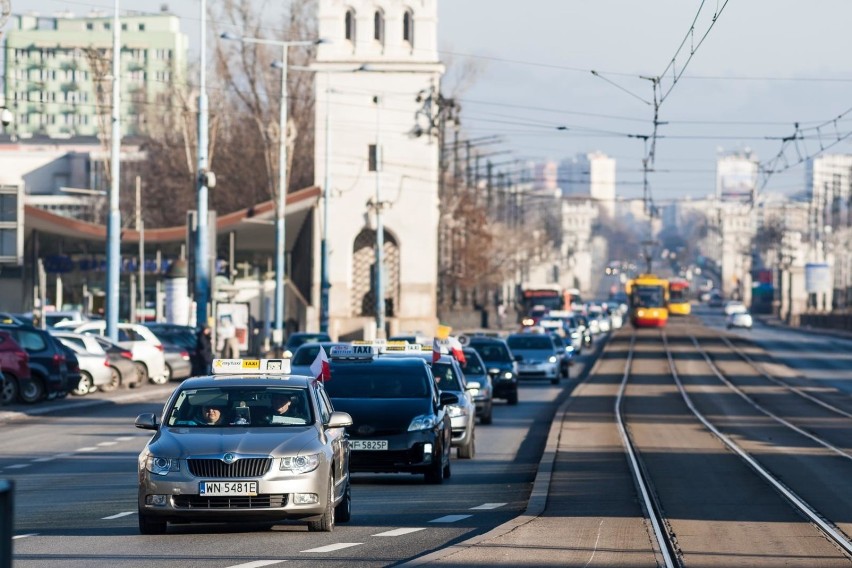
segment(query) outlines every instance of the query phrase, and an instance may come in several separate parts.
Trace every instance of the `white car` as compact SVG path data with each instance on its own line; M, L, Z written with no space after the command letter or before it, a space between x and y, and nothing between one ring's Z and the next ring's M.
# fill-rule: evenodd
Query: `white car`
M164 384L168 382L169 377L165 361L164 347L151 330L141 324L123 323L118 323L118 344L131 351L133 360L144 384L146 378L155 384ZM73 329L77 333L106 336L106 322L102 320L85 323Z
M746 312L738 312L728 315L726 319L726 325L728 329L735 327L749 329L751 329L753 325L753 319L750 313Z
M726 316L729 316L738 313L745 313L748 311L746 307L742 302L733 300L726 303L724 307L724 312Z
M81 396L95 391L99 386L111 384L112 380L112 370L106 352L94 337L83 334L61 331L55 331L50 333L75 353L79 364L81 377L78 385L72 387L72 393Z

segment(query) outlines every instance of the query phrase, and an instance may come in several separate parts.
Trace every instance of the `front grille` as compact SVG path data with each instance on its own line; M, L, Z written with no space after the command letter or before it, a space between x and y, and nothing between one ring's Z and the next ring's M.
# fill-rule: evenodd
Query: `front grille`
M382 437L393 436L407 433L408 423L401 427L391 427L381 428L366 424L353 424L353 426L347 428L347 430L353 439L382 439ZM367 432L358 432L363 427L368 428Z
M286 506L288 502L288 494L272 494L268 495L246 496L210 496L188 495L175 495L173 499L175 508L182 509L199 509L216 510L239 509L257 509L280 508Z
M423 460L423 448L422 444L417 444L412 449L401 451L352 451L350 458L350 471L373 472L394 472L416 463L421 463Z
M261 477L267 473L272 465L273 458L250 458L240 459L230 464L225 463L220 459L187 459L188 467L190 472L193 476L207 478L244 478Z

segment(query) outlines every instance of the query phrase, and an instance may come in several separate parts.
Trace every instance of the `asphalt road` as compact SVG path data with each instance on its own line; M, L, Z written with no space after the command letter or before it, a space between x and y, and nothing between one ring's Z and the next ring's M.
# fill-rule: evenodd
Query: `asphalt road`
M242 526L214 525L171 525L166 536L139 536L136 512L136 460L149 435L134 428L133 421L140 412L159 412L170 388L148 386L142 389L46 403L31 407L4 407L0 412L4 435L0 441L0 477L15 480L14 562L16 567L81 567L108 566L255 567L280 564L314 566L385 566L409 560L487 531L519 515L525 509L554 412L576 383L575 379L554 387L545 382L523 382L517 407L496 402L493 425L477 425L477 454L473 460L452 459L452 478L440 486L424 485L422 476L353 474L353 520L329 534L310 533L300 524ZM585 354L573 371L575 378L591 357Z

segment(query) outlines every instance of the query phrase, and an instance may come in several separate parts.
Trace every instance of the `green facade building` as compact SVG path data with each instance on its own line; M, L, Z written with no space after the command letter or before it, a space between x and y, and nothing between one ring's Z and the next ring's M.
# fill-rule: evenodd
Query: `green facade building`
M109 136L111 127L113 18L99 14L86 17L42 17L34 15L14 15L5 37L5 104L14 114L14 123L8 130L22 138L36 134L54 137L85 136ZM188 37L180 32L178 16L164 14L121 16L121 118L123 136L145 132L145 124L175 106L175 89L185 89Z

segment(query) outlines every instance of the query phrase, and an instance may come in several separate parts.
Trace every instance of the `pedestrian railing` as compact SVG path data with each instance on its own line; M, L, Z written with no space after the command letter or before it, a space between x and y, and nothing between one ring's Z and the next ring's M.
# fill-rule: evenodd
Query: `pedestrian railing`
M14 509L13 505L14 487L14 482L10 480L0 480L0 568L12 568L12 545L13 523L13 515Z

